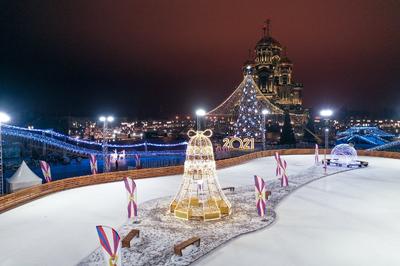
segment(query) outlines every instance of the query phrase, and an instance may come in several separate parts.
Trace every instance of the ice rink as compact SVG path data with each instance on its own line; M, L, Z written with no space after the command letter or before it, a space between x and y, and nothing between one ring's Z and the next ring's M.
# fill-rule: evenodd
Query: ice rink
M236 238L194 263L198 265L338 265L400 265L400 209L400 160L368 157L363 157L370 163L370 167L341 173L312 182L289 195L276 209L278 217L276 223L269 228ZM4 213L0 214L0 265L75 265L95 249L99 245L95 226L99 224L107 225L117 228L126 221L126 196L122 182L118 182L74 189L47 196ZM273 157L254 160L234 167L218 170L221 186L237 186L253 184L253 175L257 174L266 179L275 178L275 162ZM177 191L182 176L168 176L141 180L137 180L139 202L173 194ZM281 156L288 161L288 174L295 174L313 165L314 160L313 155L301 155L297 156Z

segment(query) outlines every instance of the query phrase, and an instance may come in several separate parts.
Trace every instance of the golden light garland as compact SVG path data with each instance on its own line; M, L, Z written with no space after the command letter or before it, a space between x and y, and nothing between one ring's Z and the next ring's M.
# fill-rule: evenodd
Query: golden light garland
M216 173L216 164L214 159L213 148L210 139L212 135L212 131L208 129L204 131L196 131L191 130L188 132L189 140L186 153L186 160L184 166L184 171L182 183L179 190L170 205L170 212L180 219L191 220L202 220L206 221L220 219L224 216L230 215L231 211L231 205L222 191Z

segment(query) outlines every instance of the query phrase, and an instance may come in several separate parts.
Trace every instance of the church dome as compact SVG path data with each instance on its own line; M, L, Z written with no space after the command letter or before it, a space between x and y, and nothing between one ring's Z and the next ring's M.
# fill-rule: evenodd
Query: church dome
M270 36L264 36L263 38L259 40L256 46L258 47L263 46L277 46L281 48L282 47L280 43L275 39Z

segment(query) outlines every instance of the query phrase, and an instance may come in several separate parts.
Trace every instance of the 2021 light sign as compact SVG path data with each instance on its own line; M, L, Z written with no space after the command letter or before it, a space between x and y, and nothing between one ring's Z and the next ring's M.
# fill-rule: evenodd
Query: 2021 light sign
M234 149L253 150L254 148L254 138L246 138L242 139L238 137L232 137L228 138L224 138L223 141L223 147L225 148Z

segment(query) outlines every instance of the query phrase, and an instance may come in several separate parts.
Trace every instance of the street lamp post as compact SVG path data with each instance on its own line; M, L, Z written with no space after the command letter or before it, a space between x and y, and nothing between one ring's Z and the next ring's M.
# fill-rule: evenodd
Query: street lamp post
M325 130L324 128L325 136L325 140L324 159L324 169L325 175L327 172L327 162L326 155L328 147L329 141L329 117L332 116L333 112L334 111L327 109L325 109L320 111L320 116L324 118L325 120Z
M266 148L266 135L265 137L266 131L266 115L270 113L269 112L267 109L263 109L262 112L262 121L263 119L262 124L263 128L262 129L262 136L263 150L267 149Z
M205 116L206 115L206 111L203 109L200 109L196 110L196 115L197 127L197 131L200 131L201 129L201 117Z
M3 165L2 146L2 133L1 131L2 123L6 123L6 122L10 121L10 118L6 113L0 112L0 195L3 195L4 193L4 182L3 169Z
M114 117L112 116L104 117L106 116L100 116L99 121L103 122L103 126L102 143L103 162L103 172L107 172L111 169L109 169L109 164L106 163L107 158L108 154L108 149L106 137L107 131L108 122L112 122L114 121Z

